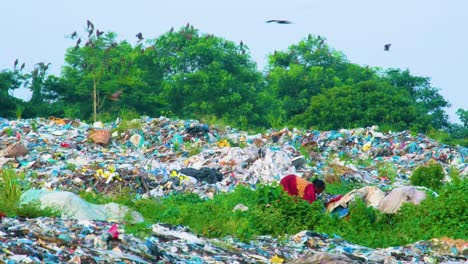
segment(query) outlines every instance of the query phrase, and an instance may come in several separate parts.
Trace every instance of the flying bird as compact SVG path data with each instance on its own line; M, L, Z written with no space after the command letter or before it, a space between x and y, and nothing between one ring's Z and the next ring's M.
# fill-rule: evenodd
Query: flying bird
M390 49L391 44L389 43L390 44L385 44L384 46L384 50L387 51L391 50Z
M137 34L136 35L137 39L138 37L138 42L140 42L144 39L141 32Z
M25 63L22 63L21 68L20 66L20 71L22 71L24 69L25 65Z
M17 58L14 62L14 67L16 70L16 66L18 65L18 60Z
M109 96L109 99L113 101L118 101L121 94L122 94L123 90L120 90L116 92Z
M293 22L286 20L270 20L266 21L266 23L270 23L285 24L290 24Z

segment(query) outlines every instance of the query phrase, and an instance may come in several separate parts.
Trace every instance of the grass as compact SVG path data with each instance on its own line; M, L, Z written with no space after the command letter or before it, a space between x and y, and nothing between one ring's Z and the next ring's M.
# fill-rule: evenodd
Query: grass
M25 173L17 173L14 169L8 168L0 170L0 211L4 213L8 216L36 217L43 216L55 217L61 214L53 208L41 208L40 203L26 204L20 204L21 195L30 188Z
M466 207L466 194L468 190L468 180L455 177L457 179L450 182L440 190L438 198L430 196L418 206L407 204L396 214L383 214L359 201L350 206L350 219L346 221L325 213L322 203L318 202L311 204L287 195L277 186L258 185L256 189L240 185L232 192L215 195L213 199L201 199L198 195L190 193L170 195L164 198L138 200L125 194L121 197L107 198L101 195L87 195L91 202L103 203L111 201L120 202L141 213L145 219L145 223L125 226L126 232L142 237L151 234L151 225L155 223L164 223L187 226L196 234L213 238L233 237L246 242L260 235L269 235L280 238L304 230L313 230L331 235L338 235L353 243L371 247L385 247L402 245L436 237L446 236L458 239L468 239L467 229L468 217L465 213ZM342 194L359 187L356 183L336 182L327 185L326 192L332 194ZM239 202L250 208L246 211L232 211Z

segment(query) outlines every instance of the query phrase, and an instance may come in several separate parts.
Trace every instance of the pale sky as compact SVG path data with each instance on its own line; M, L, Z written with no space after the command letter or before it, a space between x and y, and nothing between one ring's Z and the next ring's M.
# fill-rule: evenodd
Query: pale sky
M454 112L459 108L468 109L468 90L466 78L468 70L468 0L395 0L391 1L369 0L242 0L232 1L210 0L131 1L113 0L83 0L77 1L55 0L16 0L2 2L0 12L0 70L13 67L14 60L18 58L21 63L26 61L26 70L32 70L34 64L41 61L51 62L50 73L59 75L66 48L74 45L74 41L65 37L76 30L83 35L87 19L91 20L99 31L115 31L121 39L136 43L135 33L141 32L145 38L155 38L172 28L177 29L189 22L203 33L208 33L238 42L242 40L250 49L252 57L258 64L260 70L266 65L266 56L276 50L282 50L306 37L309 33L326 37L329 45L345 54L352 63L389 68L409 69L413 75L430 77L433 86L441 89L440 93L453 105L447 111L451 122L459 122ZM268 24L264 22L270 19L283 19L293 21L290 25ZM382 51L385 43L392 43L390 52ZM24 98L29 96L21 90L18 96Z

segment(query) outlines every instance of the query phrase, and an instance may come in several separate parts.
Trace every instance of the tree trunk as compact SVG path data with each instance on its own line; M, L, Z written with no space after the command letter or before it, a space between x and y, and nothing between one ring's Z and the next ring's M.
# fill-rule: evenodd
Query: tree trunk
M93 77L93 119L95 123L97 120L97 88L96 79L97 78Z

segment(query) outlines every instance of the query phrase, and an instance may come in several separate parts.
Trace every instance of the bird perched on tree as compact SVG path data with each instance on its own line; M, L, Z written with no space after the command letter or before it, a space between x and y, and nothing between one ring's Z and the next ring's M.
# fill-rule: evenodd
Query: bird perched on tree
M21 68L20 66L20 71L22 71L24 69L25 65L25 63L22 63Z
M122 94L123 90L118 90L118 91L109 96L109 99L113 101L118 101L121 94Z
M47 64L44 63L44 62L40 62L35 65L37 65L44 71L46 71L51 63L50 62Z
M14 67L16 70L16 66L18 65L18 59L15 59L14 63Z
M91 39L89 39L85 44L85 46L89 46L93 44Z
M90 29L94 30L94 24L89 20L87 20L87 28Z
M244 44L243 43L242 39L240 42L240 47L242 48Z
M81 43L81 38L78 38L78 39L74 48L77 49L79 48L79 44Z
M96 36L99 38L104 32L105 31L101 31L97 29L96 32Z
M267 23L271 23L284 24L289 24L293 23L287 20L269 20L265 22Z
M71 35L71 39L72 39L76 38L77 34L77 33L75 30Z
M391 44L389 43L390 44L385 44L384 46L384 50L387 51L389 51Z
M136 37L138 38L138 43L142 41L144 39L141 32L140 31L137 35L136 33Z
M172 26L171 29L170 28L169 33L173 33L174 29Z
M88 38L91 36L94 30L95 29L90 29L88 32Z

